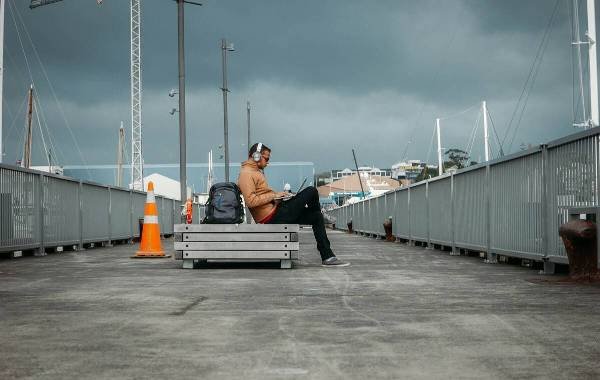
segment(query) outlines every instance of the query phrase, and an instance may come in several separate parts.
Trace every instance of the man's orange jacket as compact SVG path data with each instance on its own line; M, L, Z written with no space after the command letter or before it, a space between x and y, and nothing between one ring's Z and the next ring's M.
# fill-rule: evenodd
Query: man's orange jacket
M250 158L241 164L241 168L238 180L238 185L243 195L246 206L249 208L254 220L258 223L266 219L274 213L276 209L274 200L276 193L268 185L265 175L258 167L257 163Z

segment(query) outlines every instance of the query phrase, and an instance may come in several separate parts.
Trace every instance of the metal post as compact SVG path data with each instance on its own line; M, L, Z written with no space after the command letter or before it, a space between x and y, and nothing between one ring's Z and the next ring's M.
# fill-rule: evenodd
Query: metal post
M429 190L429 179L427 179L426 182L426 192L425 196L426 200L426 216L427 236L427 249L432 249L431 241L430 236L430 211Z
M384 205L383 210L384 210L384 214L389 214L387 208L387 198L388 196L384 194L383 197L384 201ZM383 227L382 225L382 223L387 219L384 215L384 220L379 219L378 223L380 223L380 226ZM386 236L385 229L383 228L383 236ZM381 215L378 216L381 217Z
M131 189L129 191L129 215L130 233L130 237L129 241L131 242L134 237L133 226L133 193Z
M251 113L250 101L247 101L247 143L248 143L247 147L248 151L250 151L251 145L250 123L250 111Z
M591 114L590 127L595 127L599 125L598 93L598 89L596 45L595 6L595 0L587 0L587 13L588 29L587 33L589 44L589 69L590 91L590 100Z
M392 232L399 231L394 229L394 228L398 229L399 225L398 227L397 219L398 220L396 212L397 212L397 197L398 189L394 190L394 202L393 211L392 216L393 214L392 227ZM398 240L398 232L395 233L396 239L397 242Z
M107 210L108 214L108 242L106 246L108 247L112 247L112 193L111 188L109 185L107 189L108 191L108 206Z
M487 115L487 110L486 101L483 101L482 104L483 123L484 127L484 143L485 161L490 161L489 140L488 124Z
M37 198L39 224L40 244L39 249L35 252L34 256L46 256L45 247L45 239L44 221L45 213L44 206L45 208L44 199L44 186L45 188L44 179L44 175L40 173L38 177Z
M3 137L3 80L3 64L4 42L4 34L5 4L5 0L0 0L0 165L3 161L3 143L2 145Z
M440 120L438 117L436 120L437 146L438 146L438 174L441 175L443 174L442 150L441 144L440 127Z
M176 204L174 200L172 200L171 203L171 211L173 223L173 232L174 230L174 224L178 224L176 222Z
M225 170L225 181L229 183L229 155L228 132L228 112L227 108L228 104L227 99L227 94L229 91L227 85L227 63L226 59L227 55L227 51L233 51L233 48L229 47L225 38L221 40L222 60L222 86L223 98L224 120L224 148Z
M491 168L488 161L486 165L485 184L485 212L486 218L485 222L486 240L486 262L495 264L497 261L496 254L492 253L491 246L491 181Z
M542 257L544 265L544 273L549 274L554 274L554 264L549 261L549 240L551 224L548 217L549 213L548 196L548 185L549 187L548 178L549 171L548 160L548 146L542 143L541 148L542 167L541 184L541 208L542 206L541 215L542 219L541 221Z
M79 243L78 250L82 250L84 249L83 244L83 185L82 181L79 181L78 193L79 213Z
M412 240L412 235L411 216L411 187L409 183L407 200L408 218L408 244L412 246L413 241Z
M451 185L450 186L450 198L451 230L451 242L452 246L451 255L457 255L456 249L455 226L455 191L454 176L454 172L451 173L450 181Z
M180 148L180 196L181 208L185 207L187 191L186 164L186 121L185 117L186 113L185 108L185 58L184 35L184 0L178 0L178 59L179 81L179 126ZM185 223L185 215L180 214L181 222Z

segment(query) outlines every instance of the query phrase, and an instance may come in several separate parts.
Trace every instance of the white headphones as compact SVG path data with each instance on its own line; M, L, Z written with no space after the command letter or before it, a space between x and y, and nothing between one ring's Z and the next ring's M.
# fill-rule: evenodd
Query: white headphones
M252 153L252 159L256 162L260 162L261 158L261 153L263 145L262 142L259 142L255 151L255 152Z

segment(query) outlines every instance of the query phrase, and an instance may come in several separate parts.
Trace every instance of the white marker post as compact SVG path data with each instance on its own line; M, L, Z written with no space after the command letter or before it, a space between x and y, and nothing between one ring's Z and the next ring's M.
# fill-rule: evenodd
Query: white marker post
M442 151L441 143L440 128L440 118L437 118L436 121L437 142L438 148L438 171L439 175L443 175Z
M487 111L486 101L483 101L482 104L483 123L484 127L484 142L485 160L486 162L490 160L489 138L488 124Z

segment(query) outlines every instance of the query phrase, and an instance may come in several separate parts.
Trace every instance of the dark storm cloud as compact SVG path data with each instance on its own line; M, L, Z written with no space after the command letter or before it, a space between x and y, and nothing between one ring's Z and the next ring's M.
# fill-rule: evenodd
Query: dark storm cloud
M384 168L399 160L410 135L409 158L426 158L434 118L451 115L486 98L501 136L507 125L554 5L554 1L274 1L205 1L202 7L186 6L189 160L206 161L206 151L222 143L221 67L219 39L225 37L235 43L236 50L229 57L232 160L242 159L245 148L245 101L249 98L253 105L254 136L268 141L277 148L278 160L313 160L319 169L351 165L347 152L358 146L364 161ZM112 163L116 154L116 130L121 119L129 123L129 1L107 0L99 8L94 0L66 0L60 3L30 11L23 0L18 6L88 163ZM165 95L177 82L176 5L171 0L142 0L144 145L146 162L177 162L178 155L176 118L167 113L177 102ZM536 143L571 132L571 55L568 1L561 0L550 39L517 140ZM16 113L28 85L27 74L12 20L7 9L7 47L5 91L8 111ZM72 139L37 65L32 64L37 86L56 140L68 145ZM469 120L447 120L448 140L458 147L468 139L477 113ZM21 132L15 128L6 142L7 162L17 155ZM81 163L79 155L63 146L66 163ZM13 120L5 114L5 129Z

